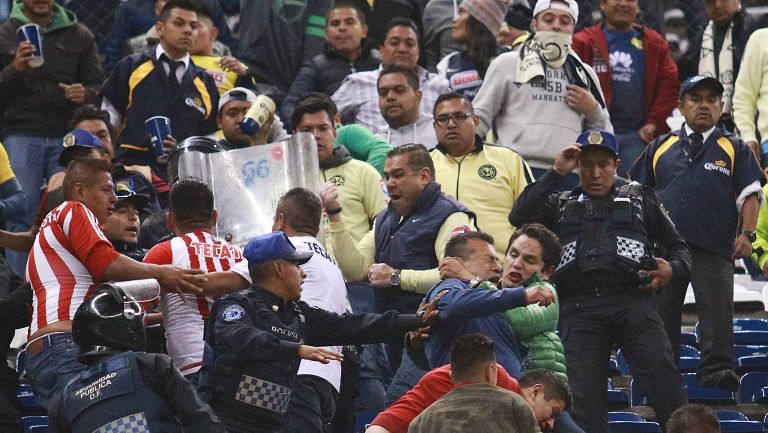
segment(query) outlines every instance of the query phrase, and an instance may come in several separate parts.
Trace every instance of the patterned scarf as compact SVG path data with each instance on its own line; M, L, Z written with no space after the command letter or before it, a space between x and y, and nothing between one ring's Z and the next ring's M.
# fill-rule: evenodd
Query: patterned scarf
M717 67L715 60L715 37L714 22L710 20L703 35L701 53L699 63L699 74L716 78L724 85L724 92L722 98L724 104L723 113L730 113L735 80L733 62L733 48L732 44L733 22L730 24L717 59Z

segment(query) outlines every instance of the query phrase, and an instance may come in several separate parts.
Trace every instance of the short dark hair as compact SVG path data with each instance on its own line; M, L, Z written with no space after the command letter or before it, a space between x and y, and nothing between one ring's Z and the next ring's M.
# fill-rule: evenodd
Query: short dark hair
M518 238L523 235L536 240L542 245L542 258L545 268L558 265L560 261L562 250L558 236L543 225L538 223L528 223L517 229L511 236L504 254L508 254L513 242Z
M208 5L198 2L198 6L196 11L199 19L203 17L208 19L212 21L213 19L213 13L210 7L206 6Z
M719 420L715 412L711 407L697 404L689 404L680 407L674 411L667 422L666 429L668 433L721 433Z
M158 21L164 22L169 18L170 14L173 9L177 8L188 11L194 12L199 15L200 11L200 3L195 0L169 0L163 7L161 11L159 16Z
M304 188L297 187L286 192L280 199L276 207L275 215L283 214L287 222L294 230L310 234L315 237L319 231L322 209L320 201L317 195L310 191Z
M63 181L63 190L65 199L69 200L73 198L74 186L78 183L83 184L87 187L91 187L96 182L96 178L99 173L104 172L111 174L111 164L103 159L74 159L68 164Z
M169 197L169 211L175 221L183 226L187 229L193 229L210 228L213 223L214 205L214 199L213 194L209 187L205 183L198 179L192 178L183 178L174 183L171 189Z
M319 92L311 92L302 96L297 103L292 114L291 119L294 128L298 127L304 114L312 114L324 111L328 114L330 121L333 122L338 110L334 101L326 94Z
M84 121L93 120L101 121L105 124L113 144L116 143L116 132L113 126L112 126L109 114L106 110L103 110L93 104L86 104L77 108L76 108L68 125L70 130L75 129L78 124Z
M326 28L328 25L328 19L332 11L339 9L350 9L354 10L361 25L366 25L366 19L364 11L358 6L352 2L347 0L340 1L336 1L333 5L328 11L325 16L326 20Z
M435 170L434 163L429 153L424 145L419 143L408 143L392 148L387 154L387 158L391 158L397 156L407 155L409 168L413 171L418 171L424 168L428 168L431 174L432 181L435 177Z
M397 65L389 65L391 66L384 67L380 73L377 79L377 90L380 83L382 77L386 75L399 73L404 75L409 86L415 91L420 90L419 78L416 73L413 69Z
M451 375L454 381L458 382L478 373L489 364L496 362L495 345L492 339L484 335L475 333L476 334L467 334L457 337L452 343L449 356L451 368Z
M102 147L95 147L73 146L67 150L66 154L62 159L63 166L68 166L71 161L78 159L88 158L92 159L92 152L95 150L99 155L98 159L102 159L106 153L106 150Z
M468 259L470 253L469 248L469 244L471 240L477 240L485 242L493 246L494 244L494 240L492 236L487 233L475 231L471 231L469 232L457 234L450 238L445 247L445 257L455 257L463 259Z
M565 380L550 370L542 369L535 369L527 372L517 380L521 388L527 388L532 387L537 384L542 384L545 400L550 400L554 399L563 401L565 404L564 410L566 410L572 405L572 395L569 387Z
M385 27L384 35L384 39L382 41L382 46L389 33L393 28L398 27L407 27L413 30L416 36L417 42L421 47L421 35L419 29L415 23L410 19L406 17L401 16L397 16L388 21Z
M471 101L465 96L457 92L452 91L439 95L435 102L433 106L433 117L436 113L437 106L446 101L456 99L460 99L465 103L463 104L469 108L470 112L474 113L474 108Z

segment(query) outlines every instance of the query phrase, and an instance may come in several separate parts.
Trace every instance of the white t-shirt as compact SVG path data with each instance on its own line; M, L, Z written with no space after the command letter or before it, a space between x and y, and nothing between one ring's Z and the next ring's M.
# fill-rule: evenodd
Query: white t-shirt
M307 276L302 285L301 300L309 304L337 314L344 314L347 310L347 292L345 282L340 270L317 239L309 236L288 237L298 251L310 251L314 253L311 259L302 266ZM327 380L339 391L341 376L341 362L332 360L328 365L313 361L302 360L298 371L298 375L313 375ZM247 260L242 260L231 269L250 283L251 278L248 272ZM326 347L326 348L341 353L342 346Z

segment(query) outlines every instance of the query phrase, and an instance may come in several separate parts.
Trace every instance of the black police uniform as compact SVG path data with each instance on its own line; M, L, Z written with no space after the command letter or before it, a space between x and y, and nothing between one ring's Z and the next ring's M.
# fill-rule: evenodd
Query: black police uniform
M168 355L113 351L97 357L89 354L90 367L72 379L52 403L49 411L50 419L49 431L58 433L79 432L122 432L129 433L152 432L201 432L226 432L224 425L217 420L208 406L199 399L192 386L176 369Z
M660 206L654 192L650 189L636 184L624 185L617 182L606 196L590 199L579 187L566 193L552 193L563 177L550 168L538 181L527 186L515 204L509 218L510 222L518 227L526 223L542 223L558 235L563 246L562 258L554 277L560 300L560 321L561 337L565 346L568 375L574 398L573 413L578 424L589 433L608 432L606 395L607 367L614 344L618 345L628 359L633 377L637 380L663 426L675 408L686 403L685 387L673 359L673 353L657 310L657 300L655 296L639 289L638 272L654 251L670 263L675 281L688 280L691 259L688 247Z
M210 393L210 404L216 414L226 425L229 432L272 432L280 426L288 407L300 361L297 348L302 344L321 346L376 343L388 340L400 340L405 332L416 328L422 323L419 315L402 315L392 311L380 315L370 314L348 314L341 316L301 302L285 302L278 296L264 289L252 286L247 291L225 297L215 304L205 330L206 346L201 381L202 386Z

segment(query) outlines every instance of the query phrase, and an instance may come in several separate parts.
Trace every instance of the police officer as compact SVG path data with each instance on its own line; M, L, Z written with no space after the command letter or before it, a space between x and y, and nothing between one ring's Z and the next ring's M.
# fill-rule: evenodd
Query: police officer
M168 355L141 353L145 347L144 314L137 300L150 300L159 296L159 286L155 284L153 296L133 298L129 293L144 292L145 288L118 284L101 284L97 293L79 306L73 321L73 337L80 349L78 361L88 366L86 370L74 377L52 403L49 409L50 431L59 433L70 432L187 432L226 432L222 423L218 421L208 406L200 400L193 388L175 367Z
M577 142L559 152L552 167L536 182L527 186L510 213L510 221L514 226L535 222L542 223L558 235L563 245L562 257L553 278L561 298L560 318L561 334L565 348L568 374L574 397L573 414L578 424L589 433L608 433L606 393L607 366L614 344L618 345L628 359L633 377L638 380L641 390L646 394L659 422L663 427L673 411L686 402L685 388L674 361L672 349L657 311L655 292L672 280L686 282L689 276L691 257L687 246L659 204L654 191L638 184L623 184L614 179L620 163L616 141L612 134L602 130L588 130L578 137ZM576 167L581 184L572 191L554 193L556 185ZM652 256L659 251L665 251L664 258Z
M342 355L318 346L327 346L355 343L375 343L402 339L404 333L430 323L438 316L433 304L422 314L402 315L392 311L381 315L367 314L350 314L342 316L314 307L300 301L301 285L305 275L301 267L312 256L311 252L297 251L283 232L274 232L253 238L245 247L243 253L249 264L249 271L253 284L247 291L227 296L215 304L206 327L206 349L201 383L207 383L211 405L217 415L226 425L229 432L273 432L281 425L290 400L299 363L303 359L327 363L333 360L341 360Z

